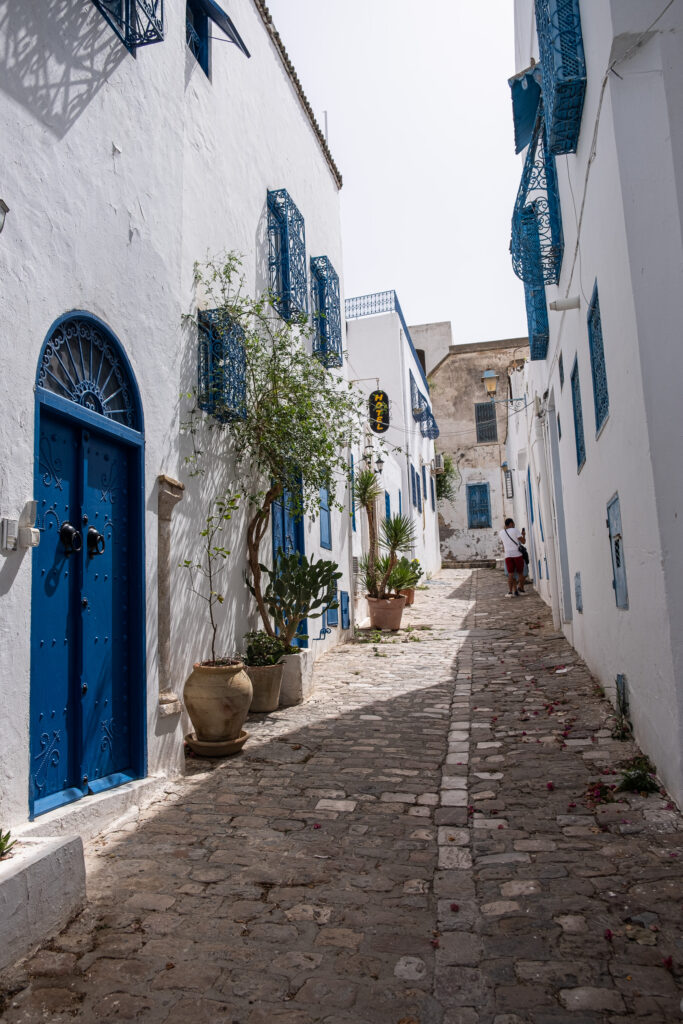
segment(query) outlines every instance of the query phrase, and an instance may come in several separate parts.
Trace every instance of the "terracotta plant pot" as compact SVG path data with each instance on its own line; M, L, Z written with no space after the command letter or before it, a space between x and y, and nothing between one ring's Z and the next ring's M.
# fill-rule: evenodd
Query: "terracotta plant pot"
M413 605L415 598L415 588L407 588L398 592L406 598L406 607Z
M280 662L274 665L262 666L247 666L246 670L252 683L253 691L253 696L249 710L252 713L264 713L276 710L279 704L281 684L284 665Z
M371 628L382 630L384 629L396 631L400 628L402 613L406 603L406 597L402 596L380 599L367 596Z
M216 744L215 757L241 749L248 735L242 731L253 696L252 684L242 661L229 665L211 666L196 664L184 687L184 702L195 730L194 734L187 738L189 744L197 743L197 752L211 755L210 744Z

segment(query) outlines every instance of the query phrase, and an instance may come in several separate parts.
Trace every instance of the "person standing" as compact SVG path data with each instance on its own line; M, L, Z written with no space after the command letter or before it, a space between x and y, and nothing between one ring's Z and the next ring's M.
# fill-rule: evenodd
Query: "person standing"
M520 545L525 544L525 530L520 531L516 529L513 518L507 518L503 530L499 531L499 537L503 545L505 558L505 564L508 575L508 593L506 597L514 597L525 593L524 587L525 579L525 562Z

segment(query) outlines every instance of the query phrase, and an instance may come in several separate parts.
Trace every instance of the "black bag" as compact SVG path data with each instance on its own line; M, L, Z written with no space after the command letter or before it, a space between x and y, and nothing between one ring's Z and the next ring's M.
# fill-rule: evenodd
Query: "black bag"
M525 546L518 542L518 546L520 553L524 560L526 567L529 563L529 556L528 551Z

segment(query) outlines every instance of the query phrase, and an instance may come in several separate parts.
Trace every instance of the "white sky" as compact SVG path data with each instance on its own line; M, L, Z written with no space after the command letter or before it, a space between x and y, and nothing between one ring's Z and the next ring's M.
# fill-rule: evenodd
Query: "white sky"
M515 72L512 0L377 0L268 0L269 8L321 127L324 109L328 111L329 146L345 181L341 193L346 297L395 288L408 324L451 320L455 344L527 335L522 285L513 274L508 251L511 215L522 166L515 155L508 78Z

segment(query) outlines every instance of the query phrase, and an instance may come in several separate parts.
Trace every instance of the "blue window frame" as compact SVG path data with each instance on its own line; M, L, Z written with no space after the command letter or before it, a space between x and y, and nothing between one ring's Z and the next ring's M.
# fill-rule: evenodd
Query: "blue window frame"
M560 352L558 362L558 366L560 385L560 389L563 390L564 380L564 370L563 357L562 352Z
M607 417L609 410L609 397L607 383L600 310L597 282L596 281L587 317L590 355L596 424L596 433L600 430Z
M270 287L275 308L287 322L299 316L307 316L308 312L306 252L304 219L285 188L267 192Z
M583 614L583 607L582 584L580 572L577 572L574 577L575 595L575 602L577 613Z
M350 629L350 623L349 592L343 590L339 592L339 598L341 614L341 625L342 629Z
M416 478L416 474L414 468L411 463L410 469L411 473L411 478L412 498L413 506L417 507L418 501L417 497Z
M387 520L391 518L391 502L390 493L385 490L385 516Z
M496 442L498 439L496 409L495 403L490 400L482 403L475 403L475 414L476 438L478 443Z
M419 472L416 471L415 474L416 490L417 500L417 504L418 512L422 513L422 498L420 477Z
M578 361L575 359L571 375L571 385L575 433L577 460L577 469L580 470L584 464L586 459L586 453L582 411L580 384L578 366Z
M355 467L353 454L351 452L350 460L351 482L351 503L352 509L351 513L352 521L352 530L355 532L357 528L356 523L355 489Z
M320 498L320 546L328 550L332 550L331 525L331 517L329 505L329 497L327 488L320 488L319 494Z
M403 514L402 513L402 492L400 488L398 491L398 507L399 515Z
M186 44L208 78L210 74L210 43L209 18L197 0L187 0L186 9Z
M201 409L223 423L246 418L246 359L243 328L232 321L219 309L198 311L198 404Z
M432 477L430 477L430 492L432 512L436 510L435 497L435 492L434 481Z
M543 84L543 95L547 110L549 146L553 154L564 154L576 151L580 128L586 84L586 70L581 27L579 0L535 0L536 20Z
M164 19L163 0L91 0L129 52L134 55L137 47L160 42L164 40Z
M617 607L625 609L629 608L627 582L624 555L619 495L615 495L607 505L607 518L613 570L613 585Z
M427 485L426 468L423 463L422 470L422 492L426 502L427 496Z
M339 624L339 595L338 590L335 590L335 601L338 606L334 607L329 606L326 610L326 618L327 626L332 627L332 626L337 627Z
M490 493L488 483L467 484L467 495L468 529L491 528Z
M549 325L542 262L538 222L535 204L524 207L521 217L523 243L528 252L528 262L536 266L536 274L533 280L524 280L525 303L531 360L544 360L547 354L549 339Z
M534 520L534 511L533 496L530 473L530 467L528 467L527 472L528 497L529 503L529 510L531 523L533 524Z
M314 328L313 353L326 367L341 367L343 362L341 316L339 278L327 256L311 257L311 303Z
M560 414L558 412L557 417L558 441L559 440L561 440L562 436L561 422L560 418Z

